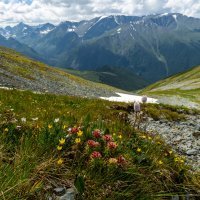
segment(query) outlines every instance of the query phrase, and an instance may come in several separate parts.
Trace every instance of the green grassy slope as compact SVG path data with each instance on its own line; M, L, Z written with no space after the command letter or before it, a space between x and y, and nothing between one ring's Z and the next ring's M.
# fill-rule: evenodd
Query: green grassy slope
M122 120L120 113L125 111L115 109L113 103L101 100L45 94L37 94L27 91L10 90L10 91L0 89L0 192L0 199L4 199L8 200L15 199L45 199L52 196L53 188L60 186L71 187L74 183L79 192L77 199L86 199L90 200L99 199L120 199L144 199L153 200L157 199L161 200L177 194L181 196L190 193L196 195L200 187L198 175L189 172L190 167L184 164L184 159L175 154L164 142L160 137L151 133L140 132L134 129L124 120ZM99 128L102 132L99 138L95 138L91 131ZM110 143L105 141L105 135L110 135L113 139L114 144ZM88 140L93 140L98 144L95 148L88 145ZM71 127L76 127L81 131L72 133L67 130ZM100 152L102 157L98 158L92 157L94 151ZM62 144L61 138L67 139ZM123 103L118 105L125 106ZM115 147L109 147L111 144Z
M47 92L51 93L73 95L93 97L114 95L113 91L117 91L117 89L112 87L107 86L103 84L97 83L92 82L70 74L60 69L51 67L26 57L12 50L6 48L0 47L0 86L19 88L17 89L25 89L42 92Z
M110 85L114 87L129 91L132 91L137 90L143 88L148 85L148 82L144 80L140 77L135 74L129 69L125 67L118 67L104 66L94 71L80 71L76 70L68 69L66 71L77 76L79 76L85 79L90 80L94 82L104 83L105 84Z
M168 78L160 81L156 83L149 86L140 92L142 94L146 94L157 97L161 99L161 101L167 101L167 98L176 100L176 96L184 106L184 103L193 105L197 107L198 108L200 108L200 66L197 66L187 71ZM177 103L179 103L178 100Z

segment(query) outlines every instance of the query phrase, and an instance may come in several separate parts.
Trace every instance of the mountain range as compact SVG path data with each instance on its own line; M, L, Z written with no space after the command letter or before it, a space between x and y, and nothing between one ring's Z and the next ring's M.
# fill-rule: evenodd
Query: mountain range
M54 25L49 23L36 26L32 26L22 23L12 27L8 26L4 28L0 28L0 45L12 48L28 56L54 66L64 68L71 68L79 70L89 70L98 71L98 69L106 65L114 67L117 66L128 68L136 76L149 83L152 83L177 73L181 72L199 64L200 62L200 19L190 17L177 13L166 13L137 17L139 16L104 16L78 22L73 22L67 21L63 22L58 25Z

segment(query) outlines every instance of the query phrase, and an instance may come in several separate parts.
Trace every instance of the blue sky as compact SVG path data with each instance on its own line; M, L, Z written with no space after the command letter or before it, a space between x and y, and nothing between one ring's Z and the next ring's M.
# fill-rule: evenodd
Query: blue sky
M120 14L127 15L144 15L156 13L175 12L181 13L186 15L200 18L200 0L135 0L0 0L0 26L13 25L22 22L29 24L39 24L48 22L56 24L60 23L61 21L70 20L77 21L86 19L90 19L94 17L105 15L116 15Z

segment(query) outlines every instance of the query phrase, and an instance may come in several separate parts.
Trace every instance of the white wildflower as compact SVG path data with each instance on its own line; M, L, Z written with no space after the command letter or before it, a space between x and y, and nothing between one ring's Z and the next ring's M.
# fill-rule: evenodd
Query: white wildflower
M32 118L33 121L37 121L38 119L38 117L34 118Z
M26 122L26 118L22 117L24 118L21 118L22 123L23 122Z
M54 121L55 123L59 122L59 118L56 118Z

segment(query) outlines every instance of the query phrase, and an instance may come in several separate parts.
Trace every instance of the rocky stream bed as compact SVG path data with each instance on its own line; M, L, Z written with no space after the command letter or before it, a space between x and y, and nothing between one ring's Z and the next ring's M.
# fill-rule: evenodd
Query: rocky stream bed
M187 115L189 114L185 115L186 120L184 121L170 121L162 119L163 120L157 120L157 121L149 117L148 117L146 121L141 123L140 125L140 129L144 131L151 131L158 134L163 138L165 142L171 146L174 151L180 155L187 157L186 162L191 165L194 171L196 171L200 170L200 115ZM130 113L128 117L131 124L135 123L134 122L134 113Z

